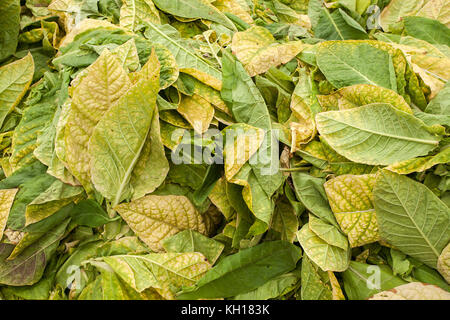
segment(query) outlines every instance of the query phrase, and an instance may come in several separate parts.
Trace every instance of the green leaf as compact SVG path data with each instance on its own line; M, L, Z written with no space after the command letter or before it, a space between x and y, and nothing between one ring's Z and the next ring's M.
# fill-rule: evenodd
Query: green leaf
M450 105L448 102L450 98L450 82L448 82L445 86L438 94L433 100L431 100L427 107L426 106L425 112L433 114L443 115L447 115L450 114Z
M299 248L287 242L281 241L276 241L272 242L266 242L251 248L245 249L235 254L228 256L222 260L213 268L209 271L198 281L194 287L185 290L178 297L178 299L198 299L202 298L206 299L223 298L229 297L254 290L268 281L295 268L297 262L300 258L301 254ZM247 281L239 281L244 277ZM232 287L229 283L233 283Z
M437 45L445 45L450 46L450 31L448 27L436 20L431 19L422 17L407 17L404 19L405 23L405 30L408 35L428 42L429 43Z
M20 28L20 15L21 9L19 0L3 0L0 9L0 14L3 18L0 24L0 61L2 61L6 58L13 54L16 50Z
M255 154L256 160L250 159L250 164L243 165L239 172L233 177L234 182L244 186L243 193L244 198L249 208L264 225L260 227L255 226L254 232L255 235L266 231L271 219L273 212L273 204L270 198L281 185L283 181L283 177L279 169L276 140L273 133L271 119L266 105L262 96L241 63L236 60L233 55L225 51L222 60L224 73L223 78L223 88L221 92L223 98L237 121L265 130L265 136L258 153Z
M88 148L91 161L91 172L93 184L100 193L111 201L114 206L130 196L136 197L131 188L139 188L142 183L140 175L133 177L133 169L146 165L139 162L147 161L144 150L156 108L156 98L159 87L159 64L155 55L153 53L153 67L152 74L137 83L106 112L93 131ZM156 186L145 192L140 192L138 197L154 190ZM140 156L144 151L144 159Z
M182 39L176 29L169 25L156 25L150 22L145 33L146 38L153 42L166 46L171 52L175 58L181 71L188 74L210 86L217 90L220 90L222 85L222 74L213 64L203 58L196 55L189 41Z
M34 73L34 63L32 55L28 54L23 58L14 62L1 67L0 70L0 129L6 117L18 104L27 91L32 81ZM8 31L0 27L1 32L9 33ZM2 44L2 50L7 49ZM2 41L2 37L0 37L0 44ZM0 52L0 61L1 59L2 54ZM13 1L8 1L12 4Z
M236 28L232 22L221 12L215 7L205 0L153 0L153 1L159 9L163 11L179 17L194 19L204 19L213 21L223 25L228 28L232 30L236 30Z
M365 84L361 84L343 88L328 96L318 96L319 101L324 109L328 111L337 110L345 110L355 108L374 103L388 103L400 110L408 113L412 113L412 110L404 98L392 90L377 86Z
M323 271L319 268L306 256L302 258L301 281L301 290L300 294L302 300L332 300L332 290L330 286L326 281L328 277L326 272Z
M388 53L365 43L342 41L330 41L319 44L317 55L317 64L329 82L339 89L340 88L360 84L364 84L377 85L389 89L396 90L394 68L392 59ZM367 63L368 59L372 63Z
M331 147L339 153L352 161L372 165L388 165L427 154L438 146L440 137L432 133L432 129L413 116L397 109L388 104L372 104L363 107L342 111L332 111L318 114L316 120L319 132Z
M133 286L142 290L149 286L153 287L165 298L170 300L175 298L175 293L184 286L188 286L192 285L206 273L210 268L210 264L206 262L204 256L199 253L155 253L141 256L133 255L110 256L104 259L126 282Z
M310 230L314 233L321 239L330 245L338 247L344 250L348 250L348 241L346 237L341 234L338 228L319 219L314 217L313 215L309 215L309 226Z
M326 193L323 187L326 179L317 178L305 173L297 172L291 173L297 197L305 206L309 211L319 218L337 227L337 224L332 211L328 203Z
M66 205L76 200L81 198L84 191L82 187L75 187L65 184L58 180L55 180L49 187L35 198L34 198L32 202L27 205L25 213L26 225L32 224L42 220L53 214Z
M105 224L116 220L118 219L111 219L108 215L98 203L90 199L86 199L88 200L83 200L77 203L71 210L72 221L77 224L94 228L103 226Z
M317 25L313 29L316 37L321 39L330 40L339 40L362 39L369 39L364 29L354 20L349 16L341 9L337 10L330 14L329 10L326 8L322 8Z
M304 250L306 255L324 271L334 271L341 272L346 270L350 261L350 252L348 248L344 249L331 245L322 239L315 233L311 229L309 223L305 225L298 231L297 236L301 246Z
M349 267L343 274L345 292L350 300L364 300L384 290L390 290L396 287L407 283L407 282L398 277L394 276L390 268L385 265L371 265L353 261L351 261Z
M440 254L450 240L450 209L424 185L404 176L399 175L383 169L380 173L374 188L374 203L380 230L380 237L406 254L417 259L431 267L436 268Z
M39 281L42 276L45 267L48 261L55 251L59 243L59 241L63 235L70 220L66 220L66 222L61 224L56 228L30 246L14 259L12 260L6 260L15 246L8 244L0 244L0 259L2 262L0 265L0 283L6 285L18 286L25 285L31 285Z
M219 257L224 249L224 244L209 238L196 231L192 230L184 230L170 237L163 240L162 245L167 252L176 252L180 253L197 252L202 253L208 260L213 266Z
M238 295L233 298L235 300L264 300L275 299L287 294L296 288L297 284L299 280L299 274L294 269L294 272L287 273L268 281L263 285L252 291Z

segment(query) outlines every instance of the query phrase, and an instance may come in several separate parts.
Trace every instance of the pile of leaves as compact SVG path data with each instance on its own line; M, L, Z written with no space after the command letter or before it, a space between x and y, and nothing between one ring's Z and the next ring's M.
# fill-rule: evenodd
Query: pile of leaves
M0 299L294 299L303 300L414 299L450 299L450 84L450 1L444 0L69 0L4 0L0 1L0 253Z

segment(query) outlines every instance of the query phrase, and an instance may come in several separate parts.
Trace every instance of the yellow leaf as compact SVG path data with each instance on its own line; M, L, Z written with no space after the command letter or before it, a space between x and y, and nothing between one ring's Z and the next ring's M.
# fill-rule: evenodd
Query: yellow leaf
M3 236L3 232L6 226L10 210L13 204L15 196L19 189L3 189L5 190L0 190L0 240Z
M80 78L78 83L73 90L71 105L64 132L65 146L65 160L69 170L87 190L91 190L90 181L90 157L88 151L88 143L95 127L108 109L114 104L127 92L131 85L131 83L125 71L118 60L106 49L93 64L86 69L84 75Z
M124 69L128 70L130 72L136 71L140 66L139 58L137 50L134 39L132 37L131 39L119 46L112 50L111 52L121 63Z
M242 3L247 4L244 2L242 2L238 0L217 0L215 1L214 2L214 6L223 12L227 12L233 14L241 19L245 22L249 24L253 24L253 20L251 16L250 10L247 6L246 8L241 5Z
M360 84L343 88L328 96L319 96L319 100L323 107L327 109L334 109L345 110L362 106L375 103L388 103L400 110L412 114L412 111L405 99L394 91L389 89L373 85L365 84Z
M180 231L188 229L195 230L203 234L207 234L207 228L203 217L186 197L182 196L168 195L164 196L154 195L149 195L127 203L123 203L114 208L122 217L136 234L143 241L154 251L163 251L160 241L177 233Z
M437 268L437 269L447 282L448 283L450 284L450 244L448 244L441 253L438 259Z
M445 164L450 162L450 148L448 148L434 156L423 157L421 158L416 158L397 163L390 166L385 169L401 174L409 174L415 172L423 172L431 168L436 165L441 164Z
M403 285L399 286L393 289L379 293L368 299L370 300L450 300L450 293L436 286L428 284L417 282L413 282Z
M333 300L345 300L345 297L340 286L339 282L333 272L329 271L327 271L330 282L332 290L332 296Z
M34 61L32 56L29 52L24 58L3 66L0 69L0 127L1 127L5 118L18 104L27 91L32 81L34 73Z
M233 37L231 47L233 52L242 63L248 74L252 77L259 74L264 73L272 67L287 63L297 56L306 46L300 41L293 41L281 44L277 44L271 33L264 27L255 26L243 32L236 32Z
M146 22L150 22L160 24L160 19L159 14L154 4L151 0L124 0L120 10L120 26L132 32L135 31L138 26Z
M208 130L209 127L214 115L214 109L210 103L199 95L195 94L191 96L183 96L177 110L192 126L197 133L201 134Z
M236 124L226 128L224 132L226 136L226 141L224 149L224 155L225 177L230 182L236 183L234 176L239 172L242 167L258 150L263 142L265 133L264 130L245 124Z
M375 242L379 240L378 227L375 210L373 204L373 197L372 192L375 181L375 175L342 175L326 182L324 186L331 208L342 230L347 235L352 248Z
M418 11L417 16L427 17L432 19L437 20L444 24L450 28L450 0L430 0L425 3L425 5Z

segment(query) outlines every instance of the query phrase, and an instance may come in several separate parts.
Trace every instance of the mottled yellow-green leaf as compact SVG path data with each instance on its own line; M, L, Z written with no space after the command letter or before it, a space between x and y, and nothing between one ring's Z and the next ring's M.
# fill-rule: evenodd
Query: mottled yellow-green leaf
M368 300L450 300L450 293L445 290L433 285L417 282L414 282L396 287L388 291L385 291L378 293L370 298Z
M188 74L200 81L212 87L217 90L221 90L222 86L222 73L217 67L210 62L199 56L191 49L191 44L184 39L182 39L176 29L175 29L169 25L160 25L149 23L146 33L146 37L151 41L165 46L173 54L180 69L180 71Z
M421 54L417 54L411 56L412 67L415 73L417 73L423 81L430 89L431 93L428 95L428 99L433 99L440 91L444 87L446 82L450 79L450 59L446 57L437 57L429 55Z
M154 190L163 181L156 176L156 181L149 180L147 175L141 176L148 168L152 149L150 133L156 108L156 99L159 88L159 74L160 68L154 50L150 58L153 67L137 83L106 112L93 131L89 144L89 153L91 161L91 169L92 181L97 190L105 197L111 200L113 207L131 195L136 198ZM161 155L162 142L158 140L158 135L156 131L153 138L158 143L159 153ZM133 194L135 187L139 189L137 195ZM165 173L169 164L165 162ZM132 174L136 166L138 172ZM164 172L160 172L164 178ZM156 186L153 182L158 182Z
M211 267L210 263L207 260L201 253L155 253L144 256L146 262L159 284L159 288L155 288L159 294L165 298L171 300L175 299L175 295L182 287L186 287L194 285Z
M136 71L140 66L139 58L137 50L134 39L132 37L131 39L119 46L112 50L111 52L121 63L124 69L128 70L130 72Z
M166 88L173 84L178 78L179 74L179 69L176 61L173 55L164 45L153 43L152 48L154 49L160 64L160 88L161 90ZM144 74L153 69L152 61L149 59L147 62L139 72L130 73L129 76L133 83L136 83Z
M151 0L124 0L120 10L120 26L132 32L136 30L140 25L146 22L160 23L160 19L158 11L155 6Z
M214 115L214 109L212 105L206 100L200 96L195 94L191 96L183 96L177 110L192 126L197 133L201 134L205 132L209 127Z
M326 182L324 186L331 208L336 218L344 233L347 234L351 247L356 247L375 242L379 240L378 227L375 210L373 204L373 196L372 192L376 175L342 175Z
M439 21L445 25L450 28L450 0L428 0L416 15L433 19Z
M3 236L3 232L5 228L8 219L9 213L14 201L15 196L18 191L18 189L3 189L5 190L0 190L0 240Z
M337 279L334 273L330 271L327 271L328 275L330 282L330 283L332 290L332 296L333 300L346 300L338 280Z
M104 257L103 259L114 271L119 277L134 289L139 292L142 292L149 288L161 287L155 277L149 269L149 266L147 265L145 256L135 255L116 255L114 256Z
M84 191L82 187L75 187L63 183L59 180L55 180L48 188L31 202L26 208L25 216L26 218L26 225L38 222L53 214L66 205L81 198Z
M237 0L214 0L213 5L221 11L223 12L227 12L233 14L241 19L245 22L249 24L253 24L253 20L251 16L251 13L248 7L245 2ZM245 4L245 8L243 5L241 4Z
M220 92L194 78L192 78L194 85L193 93L205 99L206 100L216 108L221 111L231 116L231 112L221 97Z
M91 189L90 182L90 164L91 160L88 150L88 144L94 129L107 110L115 104L119 99L123 97L130 87L131 83L125 71L118 60L106 49L94 63L87 68L84 75L73 90L71 105L64 132L65 146L65 159L68 169L83 185L88 191Z
M258 151L264 139L264 130L242 123L230 126L225 129L224 133L226 137L226 141L223 154L224 154L225 178L232 183L234 181L234 177L248 160Z
M448 244L441 253L438 259L437 265L437 269L447 282L450 284L450 244Z
M329 244L323 240L311 230L309 224L305 224L297 233L297 237L306 255L324 271L332 271L341 272L347 270L350 259L350 254L349 250L343 250L343 249Z
M382 27L385 32L391 31L392 25L396 23L400 22L402 17L414 15L420 10L424 3L424 0L392 0L386 8L382 12L380 16L380 23Z
M412 159L397 163L387 167L388 170L401 174L410 174L414 172L423 172L431 168L436 165L441 164L445 164L450 162L450 148L448 148L433 156Z
M177 127L169 123L164 121L160 121L160 128L161 138L164 146L171 150L175 150L182 140L184 135L188 132L188 130Z
M400 110L404 111L408 113L412 113L412 110L404 98L392 90L378 86L366 84L361 84L343 88L329 96L333 96L328 98L322 96L320 100L324 103L324 107L328 109L335 109L344 110L358 107L374 103L388 103Z
M214 187L208 197L211 201L221 212L225 217L228 220L233 216L234 210L229 201L227 196L226 189L226 181L224 177L221 177L216 183Z
M140 156L133 170L130 182L133 187L133 200L152 192L163 183L169 171L169 164L165 154L164 147L161 136L160 124L158 110L156 109L153 117L149 134L141 152Z
M302 257L301 280L301 292L300 292L302 300L333 300L333 294L332 289L330 284L327 280L328 272L323 271L306 256Z
M169 195L165 196L149 195L127 203L123 203L113 208L118 212L131 228L139 237L143 241L154 251L161 251L163 248L160 241L183 230L190 229L195 230L203 234L207 234L207 228L203 217L186 197L182 196Z
M30 53L21 59L6 65L0 68L0 127L1 127L6 116L15 108L27 91L33 78L34 72L34 61L32 56Z
M338 228L322 220L315 217L314 215L310 214L309 217L309 227L311 231L324 241L329 244L340 248L344 250L348 250L348 241L346 237L339 232Z
M245 69L250 76L254 76L266 72L272 67L289 62L305 48L305 45L300 41L293 41L281 44L277 43L272 35L265 27L255 26L245 31L237 32L234 34L231 47L233 52L242 63Z

